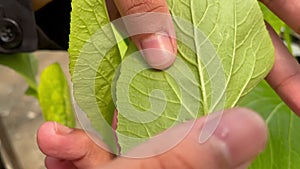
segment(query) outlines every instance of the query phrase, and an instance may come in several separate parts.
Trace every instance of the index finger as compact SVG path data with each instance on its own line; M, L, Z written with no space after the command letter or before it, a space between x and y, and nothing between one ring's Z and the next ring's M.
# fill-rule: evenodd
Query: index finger
M300 33L300 1L298 0L261 0L265 5L277 15L295 31L298 33Z
M289 52L285 46L282 41L276 34L268 24L268 29L275 47L275 62L273 67L266 79L272 87L288 105L294 112L300 116L300 79L300 66L294 58Z
M177 44L175 36L175 32L169 10L166 0L114 0L115 4L123 18L122 19L128 33L139 50L142 51L142 55L148 64L153 68L162 70L167 68L171 66L174 62L176 58L177 48ZM148 50L150 49L157 49L155 50Z

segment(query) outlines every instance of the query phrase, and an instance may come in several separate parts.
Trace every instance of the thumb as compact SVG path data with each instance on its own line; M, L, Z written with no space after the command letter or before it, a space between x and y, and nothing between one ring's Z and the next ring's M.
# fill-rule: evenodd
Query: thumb
M203 169L207 168L212 169L246 169L254 158L264 149L267 139L267 129L265 124L261 117L254 112L247 109L239 108L225 111L223 116L220 122L210 138L206 142L202 143L199 142L199 137L201 132L207 132L202 129L207 125L212 125L216 124L214 118L205 122L205 118L198 119L194 124L190 122L176 127L162 134L159 138L155 138L140 146L133 150L136 156L126 157L121 157L116 160L105 167L105 169L120 168L123 166L127 166L127 168L136 169L140 168L149 169L155 168L160 169L187 169L191 168L198 169ZM184 139L172 149L163 153L147 158L138 157L137 155L146 151L153 152L160 152L161 147L165 144L171 143L174 137L175 138L179 136L181 131L186 131L184 128L188 126L194 125L190 131Z
M37 133L37 139L38 145L40 149L46 156L45 163L48 169L69 168L90 168L94 166L100 166L105 164L109 162L114 156L99 146L101 143L104 147L104 143L97 141L97 143L88 136L85 131L77 129L72 129L59 124L55 122L45 122L39 129Z
M122 17L122 21L124 24L129 35L132 39L142 54L147 63L152 67L156 69L164 69L169 67L176 59L177 47L174 28L167 4L165 0L115 0L115 4L119 11Z

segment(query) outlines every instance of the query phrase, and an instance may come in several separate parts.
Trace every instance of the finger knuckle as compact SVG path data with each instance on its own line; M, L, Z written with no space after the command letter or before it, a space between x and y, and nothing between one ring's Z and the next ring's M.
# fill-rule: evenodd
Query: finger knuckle
M125 15L136 14L134 13L152 12L167 12L168 10L167 6L165 1L157 0L131 0L130 3L130 4L126 10L125 11Z

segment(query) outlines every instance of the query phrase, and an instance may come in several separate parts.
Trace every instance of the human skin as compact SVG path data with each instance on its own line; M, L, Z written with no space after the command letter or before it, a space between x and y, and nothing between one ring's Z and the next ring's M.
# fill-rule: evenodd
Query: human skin
M204 117L198 120L196 126L191 132L188 137L173 149L163 154L151 158L137 159L117 157L107 152L97 145L88 137L84 131L77 129L70 129L51 122L46 123L40 127L37 137L39 146L46 156L45 163L48 169L74 169L101 168L99 169L124 168L156 168L160 169L177 168L213 168L224 169L231 168L242 169L247 167L253 158L261 152L265 144L267 137L267 131L264 122L253 111L238 108L225 111L218 131L227 128L231 134L228 136L227 140L219 136L217 131L213 137L203 144L199 144L197 139L199 136ZM299 65L285 47L281 40L272 29L270 26L267 26L275 49L275 63L266 80L297 115L300 115L300 69ZM157 12L168 13L165 0L115 0L115 3L108 1L110 14L112 20L125 15L141 12ZM264 0L263 2L292 28L300 34L300 16L298 11L300 11L300 4L299 0ZM176 42L172 39L157 37L148 34L131 37L139 49L152 48L157 48L166 50L176 53ZM159 67L155 67L156 62L161 62L163 55L152 59L148 56L144 56L146 61L155 68L161 69L169 67L173 62L175 58L168 58L166 64ZM146 45L140 45L144 40L151 37L151 42ZM224 153L224 147L217 145L226 145L230 153ZM176 129L173 129L174 133L176 135ZM168 135L164 136L167 140ZM216 142L221 144L214 144Z
M299 65L292 55L291 55L282 42L269 25L268 27L275 49L275 62L272 70L266 78L267 81L279 95L299 117L300 115L300 69ZM115 0L115 4L111 1L107 0L111 18L113 20L121 16L142 12L156 12L169 13L165 0L131 0L129 1ZM300 33L300 4L299 0L262 0L263 3L289 25L295 32ZM151 35L147 34L148 35L141 35L132 38L140 50L145 49L140 44L148 38L151 37L152 41L148 46L151 48L157 48L170 51L175 53L177 49L175 40L173 38L160 40L159 36L156 41ZM155 67L156 62L160 63L162 58L149 58L145 57L150 66L160 69L164 69L170 66L174 62L175 58L168 58L169 61L159 67ZM171 32L174 30L163 30ZM173 57L176 55L171 55L168 57Z
M205 117L198 119L194 124L193 128L183 140L172 149L163 153L147 158L138 158L116 157L103 149L91 140L83 130L66 128L54 122L47 122L40 127L37 140L41 151L47 155L45 164L48 169L113 169L117 168L144 169L150 169L154 168L159 169L215 169L238 169L245 168L250 164L251 160L263 150L266 144L267 138L267 128L262 118L256 113L250 110L242 108L234 108L236 109L226 110L221 121L213 135L204 143L199 144L199 137L205 121ZM168 143L174 136L178 135L178 131L182 130L187 125L191 122L177 126L161 134L160 139L155 141L151 140L140 146L135 151L141 150L146 151L150 150L155 152L160 147L163 142ZM207 126L210 123L205 123Z

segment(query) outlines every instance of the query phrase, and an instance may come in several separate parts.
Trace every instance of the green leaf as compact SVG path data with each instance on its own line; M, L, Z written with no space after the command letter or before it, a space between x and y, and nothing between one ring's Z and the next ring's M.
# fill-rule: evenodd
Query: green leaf
M117 153L115 136L111 127L115 106L113 102L111 91L112 90L111 85L118 66L121 61L118 45L111 25L107 25L110 21L106 9L105 0L73 0L72 3L71 24L70 45L69 51L70 57L70 70L72 77L74 92L74 96L80 109L86 113L96 131L100 133L106 143L110 146L111 150ZM86 127L84 123L82 127Z
M161 71L150 69L149 67L144 61L142 57L135 47L131 42L127 55L129 55L122 63L119 77L117 81L116 91L117 99L117 109L119 110L118 119L118 125L117 130L118 142L121 146L123 153L152 136L154 136L163 131L176 125L197 117L197 113L200 108L198 103L202 102L198 86L198 82L189 66L182 59L177 59L173 66L165 71Z
M37 90L30 87L29 86L25 93L27 96L31 96L37 99L39 99L38 95L38 91Z
M127 57L122 63L119 78L117 82L117 107L119 111L117 134L119 143L124 153L144 141L179 123L204 115L217 110L234 107L239 100L253 89L266 75L272 67L274 51L269 35L265 27L262 14L256 0L234 0L218 1L214 0L182 1L176 1L168 0L175 25L178 44L178 58L173 66L165 71L157 71L149 69L137 52Z
M14 70L22 76L23 76L29 85L29 87L33 93L36 93L37 87L36 77L37 73L38 64L36 59L34 55L25 53L22 53L18 54L0 54L0 64L8 67Z
M290 52L291 53L293 53L292 46L292 39L291 35L292 33L292 29L287 25L284 26L283 38L285 42L286 46Z
M186 120L207 114L213 111L235 106L238 101L255 87L266 75L272 67L274 51L270 38L264 24L263 17L257 1L253 0L229 0L225 1L209 0L202 0L168 1L175 26L178 45L178 58L173 66L165 71L157 71L150 69L144 62L131 44L128 51L128 55L119 67L120 55L111 25L106 25L109 21L103 1L90 0L86 1L73 0L73 5L70 41L70 48L71 62L70 66L74 88L74 95L79 106L89 117L93 126L101 135L106 143L113 147L115 153L114 135L110 127L113 108L113 98L116 99L119 112L117 134L123 153L138 144L154 136L164 130ZM111 88L113 83L117 89ZM142 114L133 114L137 112Z
M300 148L299 144L300 136L299 130L300 126L300 118L296 114L292 112L289 108L278 96L266 82L262 82L259 86L254 89L249 95L245 97L239 105L247 107L252 109L260 113L262 117L266 120L269 130L269 140L266 148L262 154L256 159L250 168L253 169L284 169L282 168L296 169L300 168Z
M291 44L292 46L291 32L291 28L286 24L276 15L262 3L260 1L259 5L260 3L261 10L262 10L265 21L267 21L273 28L278 35L283 34L282 38L283 38L286 43L286 45L290 52L292 53L292 49Z
M262 3L260 1L259 5L260 4L261 9L263 13L264 18L273 28L276 32L278 34L280 34L282 30L286 25L283 21L270 10Z
M43 115L46 121L55 121L61 124L71 127L75 127L75 116L73 110L70 94L69 86L65 76L59 64L55 63L44 69L41 75L40 79L40 83L38 88L39 98L40 105L42 109Z

